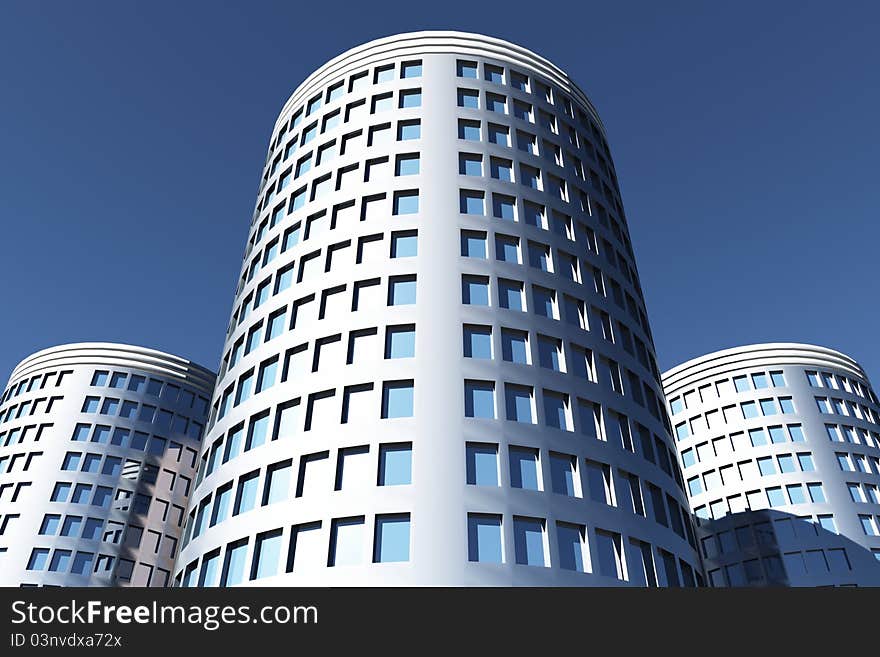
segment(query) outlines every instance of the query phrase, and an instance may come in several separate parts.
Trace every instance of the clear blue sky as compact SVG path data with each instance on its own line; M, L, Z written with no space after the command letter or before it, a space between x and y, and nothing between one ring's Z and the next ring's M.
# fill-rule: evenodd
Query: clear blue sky
M0 5L0 249L3 265L0 380L25 354L67 340L127 341L179 353L212 368L217 365L269 131L286 97L310 71L347 48L376 37L417 29L462 29L510 39L537 51L568 71L593 99L608 129L662 369L707 351L753 341L788 340L823 343L852 354L880 382L876 289L880 80L879 5L853 2L569 2L561 4L494 2L402 2L334 3L3 0Z

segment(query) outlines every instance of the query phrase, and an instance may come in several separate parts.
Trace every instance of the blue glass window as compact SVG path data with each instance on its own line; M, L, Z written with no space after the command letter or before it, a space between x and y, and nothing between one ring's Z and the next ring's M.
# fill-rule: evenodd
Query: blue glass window
M400 93L400 99L399 104L400 108L415 108L421 106L421 89L413 89L411 90L402 90Z
M468 381L464 385L465 401L465 416L477 418L495 418L494 399L494 385L490 382Z
M468 485L489 486L498 487L497 445L468 443L466 447L466 476Z
M379 486L400 485L411 485L411 471L412 449L410 444L393 444L380 446L379 471Z
M270 340L276 338L284 332L286 316L286 310L281 312L270 317L268 324L266 340ZM292 269L290 273L292 274Z
M487 278L483 277L462 275L462 304L488 306L489 304L489 283Z
M563 394L553 393L545 391L543 396L544 398L544 406L546 422L547 426L569 431L566 398Z
M409 561L410 523L410 518L408 514L398 514L394 515L376 515L376 521L374 554L373 559L375 563L396 562L404 562Z
M503 562L501 527L501 520L500 516L476 514L468 514L468 561L499 564Z
M420 171L420 158L419 154L405 154L397 156L396 167L396 176L418 175Z
M458 101L458 106L460 107L472 109L479 109L479 93L477 90L469 89L458 89L457 95Z
M269 362L261 365L258 379L256 392L259 393L271 387L275 384L277 376L278 359L277 357Z
M491 327L475 326L463 326L464 346L464 356L469 358L492 359L492 336Z
M44 548L34 548L31 553L27 567L27 570L40 571L45 569L48 560L49 550Z
M522 300L522 284L517 282L499 279L499 296L500 306L503 308L520 311L524 311Z
M540 490L538 467L538 453L535 449L515 447L509 447L509 453L510 467L511 487L537 491Z
M383 384L382 413L382 418L390 418L413 417L414 391L413 381L399 381L397 382L386 382Z
M234 515L244 513L254 508L257 492L258 472L254 472L244 477L239 481L236 501Z
M415 277L408 277L404 278L392 279L390 283L389 305L410 305L416 303L416 281Z
M486 233L474 231L461 231L461 256L484 259L487 259L486 237Z
M422 73L422 65L421 61L414 61L410 62L404 62L401 67L401 78L414 78L421 77Z
M457 77L477 79L477 63L471 61L457 60Z
M246 451L260 446L266 442L269 424L268 413L256 418L252 418L246 446Z
M496 260L515 263L519 263L519 239L515 237L496 234L495 242Z
M418 240L417 233L413 231L411 232L402 232L392 234L391 258L409 257L413 257L417 256L418 250Z
M414 357L415 345L415 328L411 325L396 327L388 327L386 334L386 358L409 358Z
M99 406L99 398L90 396L85 399L82 409L82 413L97 413Z
M255 558L254 570L252 579L258 579L277 575L282 545L282 531L281 529L263 533L257 536L255 550Z
M515 221L516 211L515 212L516 203L514 198L496 194L493 194L493 215L497 218L511 221Z
M557 534L560 560L559 567L565 570L569 570L579 572L584 572L583 552L584 536L584 530L576 525L562 523L557 523Z
M403 121L398 124L398 139L401 141L420 139L420 121L416 120L414 121Z
M574 466L572 457L565 455L550 453L550 464L552 488L554 493L570 496L576 496Z
M480 141L481 137L480 130L480 121L475 121L459 120L459 138L470 141Z
M484 196L483 192L469 191L462 190L460 193L460 212L465 214L481 216L485 214L484 201Z
M242 582L244 578L245 574L247 546L247 539L229 545L227 548L221 585L224 586L233 586Z
M400 191L394 193L394 201L393 214L398 215L414 214L419 212L419 198L418 191Z
M73 441L88 441L89 432L91 425L87 424L78 423L75 428L72 438Z
M514 518L514 540L516 563L533 566L545 566L544 539L543 522L537 519L519 518Z
M502 357L506 361L523 364L528 364L529 360L528 349L528 338L527 333L505 329L502 329L501 337L502 339Z
M44 516L39 532L40 535L54 535L57 533L61 516L53 514L48 514Z
M463 175L474 176L482 176L482 156L475 154L459 154L459 173Z

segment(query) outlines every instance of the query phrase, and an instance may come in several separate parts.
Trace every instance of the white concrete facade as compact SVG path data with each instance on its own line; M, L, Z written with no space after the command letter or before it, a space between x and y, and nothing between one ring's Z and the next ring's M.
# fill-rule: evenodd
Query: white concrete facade
M185 507L195 474L195 467L215 374L184 359L150 349L111 343L77 343L50 348L33 354L15 367L0 402L0 586L168 586L179 542Z
M771 585L814 586L845 585L880 586L880 406L867 376L855 360L833 349L805 344L774 343L750 345L716 352L685 362L662 375L692 508L695 512L708 583L713 586L756 586Z
M498 39L456 32L424 32L387 37L350 50L321 67L292 94L274 126L234 301L197 485L190 502L186 534L174 579L181 586L238 585L694 585L700 578L699 560L671 442L644 304L604 129L589 101L561 70L532 52Z

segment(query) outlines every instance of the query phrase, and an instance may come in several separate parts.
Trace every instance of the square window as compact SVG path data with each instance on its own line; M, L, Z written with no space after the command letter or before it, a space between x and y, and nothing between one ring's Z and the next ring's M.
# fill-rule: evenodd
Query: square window
M485 381L465 381L464 387L465 405L465 417L493 419L495 417L494 398L494 383Z
M409 358L414 357L415 345L415 325L404 325L402 326L389 326L386 330L386 342L385 359L402 358Z
M416 140L420 139L420 120L411 120L407 121L402 121L398 123L398 140L401 141Z
M482 156L477 154L463 153L459 153L459 172L461 175L476 176L482 176Z
M499 306L506 309L521 311L525 310L523 299L523 286L521 282L504 279L499 279L498 283L499 293Z
M501 516L482 514L468 514L468 559L473 562L492 563L498 564L503 563L503 555L501 525Z
M389 278L389 285L388 306L411 305L416 303L416 276L400 276Z
M376 515L375 539L373 561L377 563L394 562L409 562L410 524L410 514Z
M540 472L539 468L538 453L536 449L510 446L509 451L510 467L511 487L529 490L537 491L541 490Z
M413 60L415 61L403 62L401 66L401 78L414 78L421 77L422 73L422 64L421 60Z
M485 214L484 201L484 192L473 191L469 190L460 190L460 212L464 214L477 215L481 216Z
M414 396L414 387L412 379L407 381L401 381L385 382L383 386L382 409L382 418L400 418L413 416Z
M472 305L489 306L489 277L466 275L462 275L462 303L468 305Z
M399 108L415 108L421 106L421 89L400 90Z
M516 221L516 201L514 197L510 197L498 194L492 194L493 204L493 215L494 217L510 221Z
M364 518L359 516L354 518L334 519L331 527L329 567L361 564L363 560L363 550Z
M409 190L407 191L399 191L394 193L393 215L400 215L415 214L419 212L419 195L417 190Z
M456 68L458 78L459 77L466 78L477 79L477 63L473 61L458 60Z
M463 342L464 356L469 358L488 359L492 359L492 329L488 326L465 325L463 328Z
M457 92L458 106L463 108L472 109L479 109L479 91L472 89L463 89L459 88Z
M507 416L507 420L525 423L534 423L533 402L533 393L531 387L512 384L505 384L505 393Z
M417 231L398 231L391 234L391 258L409 257L413 257L417 256L418 248L418 244Z
M397 156L396 161L396 166L395 175L399 176L418 175L420 171L420 157L418 153L413 154L402 154Z
M400 485L411 485L412 445L407 443L389 444L380 446L378 486Z
M498 445L478 443L466 443L466 481L470 485L498 487L499 483L498 478Z
M482 259L487 259L486 233L481 231L467 231L463 230L461 233L461 256Z
M458 138L461 139L471 141L480 141L481 139L480 122L478 121L459 119L458 124Z
M513 525L514 529L514 541L516 564L545 567L544 530L544 522L538 519L514 517Z
M510 132L508 127L492 123L488 123L488 142L494 144L501 146L508 147L510 146Z

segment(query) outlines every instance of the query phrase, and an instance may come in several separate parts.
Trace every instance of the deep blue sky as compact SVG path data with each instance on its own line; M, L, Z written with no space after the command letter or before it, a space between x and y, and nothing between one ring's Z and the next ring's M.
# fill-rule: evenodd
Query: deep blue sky
M880 80L879 8L853 2L571 2L554 4L469 1L344 3L262 2L144 2L3 0L0 4L0 250L3 265L0 379L33 350L72 340L109 340L144 344L190 357L211 368L217 365L269 131L286 97L310 71L352 45L396 32L420 29L462 29L507 38L537 51L568 71L594 101L608 129L662 369L707 351L752 341L789 340L821 343L849 352L880 380L876 297Z

